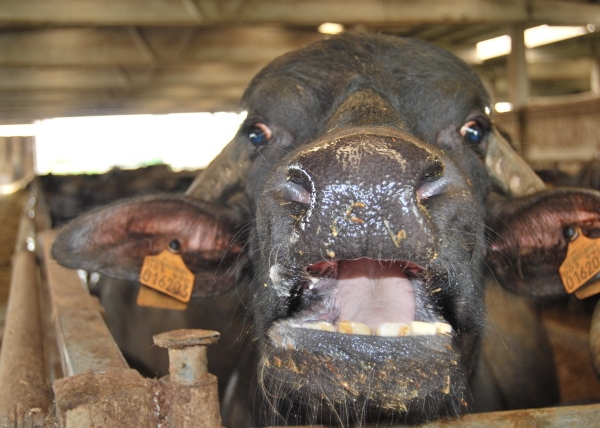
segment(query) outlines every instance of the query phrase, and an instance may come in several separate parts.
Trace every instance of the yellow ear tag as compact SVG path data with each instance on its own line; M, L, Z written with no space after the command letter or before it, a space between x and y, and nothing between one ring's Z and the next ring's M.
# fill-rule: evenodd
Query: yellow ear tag
M600 272L600 238L596 239L591 239L583 235L580 229L576 228L567 249L567 253L565 259L559 269L559 273L566 291L570 294L574 293L577 298L582 299L600 293L600 282L596 281L590 281L594 276Z
M179 242L175 240L169 244L169 248L164 250L158 255L145 257L139 278L139 282L151 288L174 298L185 303L189 302L191 297L194 284L194 275L186 266L182 258L178 252L179 248Z

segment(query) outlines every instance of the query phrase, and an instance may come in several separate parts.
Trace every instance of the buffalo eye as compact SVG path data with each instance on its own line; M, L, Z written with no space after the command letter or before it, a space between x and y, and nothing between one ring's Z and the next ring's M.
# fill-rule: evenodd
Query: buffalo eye
M464 140L468 146L479 146L483 142L485 135L485 131L483 127L475 120L471 120L464 124L460 129L460 133Z
M255 123L248 129L247 135L249 140L253 145L258 147L263 145L267 143L271 139L272 133L268 126L262 123Z

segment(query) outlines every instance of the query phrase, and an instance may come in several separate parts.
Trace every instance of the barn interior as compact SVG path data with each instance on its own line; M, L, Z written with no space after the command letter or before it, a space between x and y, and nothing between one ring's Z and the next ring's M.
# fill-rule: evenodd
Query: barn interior
M36 182L47 201L49 218L55 228L88 209L124 197L158 191L181 191L233 135L242 114L238 102L246 86L258 71L276 57L339 32L377 32L421 39L448 49L476 69L495 102L497 124L508 134L515 149L540 173L549 186L574 183L600 189L600 119L600 3L596 0L331 0L145 0L0 0L0 327L5 320L15 249L19 247L19 226L30 199L32 182ZM590 361L589 332L597 298L570 298L538 303L559 369L562 405L600 401L600 384ZM93 202L66 203L65 192L96 195ZM129 170L139 168L147 179L136 181ZM190 156L189 147L197 142L198 155ZM103 155L104 164L87 164ZM73 176L87 179L71 185ZM50 189L63 189L55 195Z

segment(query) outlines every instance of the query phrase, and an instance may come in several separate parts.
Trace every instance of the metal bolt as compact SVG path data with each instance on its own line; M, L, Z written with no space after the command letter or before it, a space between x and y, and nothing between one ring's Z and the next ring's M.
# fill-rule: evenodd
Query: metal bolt
M163 333L153 336L154 343L158 346L168 349L169 357L169 372L171 381L180 384L191 385L201 381L207 372L207 346L217 342L220 337L220 333L215 331L196 329L181 329Z
M170 251L175 254L177 254L180 252L181 246L181 245L179 241L180 240L174 239L168 244L169 251Z
M572 241L578 237L578 230L572 226L565 226L563 230L563 234L567 239Z

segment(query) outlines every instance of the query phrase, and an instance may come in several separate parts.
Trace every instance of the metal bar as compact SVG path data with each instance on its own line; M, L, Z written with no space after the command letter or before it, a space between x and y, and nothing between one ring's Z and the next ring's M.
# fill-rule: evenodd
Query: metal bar
M33 252L35 249L35 244L36 228L34 220L36 214L34 208L36 201L35 192L31 191L23 207L21 218L19 222L17 235L15 244L14 255L23 250L28 250Z
M44 261L43 265L47 281L55 324L58 344L62 359L63 373L67 376L72 376L89 371L96 371L129 368L100 314L101 306L86 290L76 271L64 268L51 258L50 252L56 231L49 230L39 234L39 241L43 247Z
M420 428L451 428L449 427L473 428L485 426L487 428L506 428L529 427L587 427L596 426L600 417L600 404L594 404L590 405L572 406L546 408L484 413L468 415L458 419L454 418L421 425Z
M588 427L597 426L600 419L600 403L591 405L571 406L548 408L483 413L467 415L459 418L442 419L434 422L418 425L411 425L415 428L477 428L481 427L492 428L518 428L541 427ZM396 425L390 428L406 428L406 425ZM319 425L311 428L326 428L325 426ZM308 428L303 426L287 427L290 428ZM377 428L373 425L368 425L364 428ZM280 426L272 426L271 428L284 428Z
M2 427L27 427L42 426L51 398L50 389L47 381L43 345L43 338L39 304L39 271L34 253L26 250L21 250L15 254L12 270L6 324L0 356L0 423Z
M582 2L539 0L443 0L424 0L417 2L413 0L381 0L368 2L357 0L306 0L299 2L275 0L251 1L242 15L229 15L229 5L236 2L221 0L204 1L198 12L210 9L213 14L200 16L194 13L194 1L145 0L143 9L139 7L139 2L133 0L104 2L89 0L70 1L51 0L0 0L0 24L5 26L12 25L52 24L57 26L78 25L138 25L191 25L216 22L225 24L292 23L299 25L312 25L324 22L339 22L345 24L380 22L398 25L417 22L463 24L475 23L520 22L530 20L547 21L572 25L578 23L598 22L596 5ZM563 14L555 13L558 8Z

